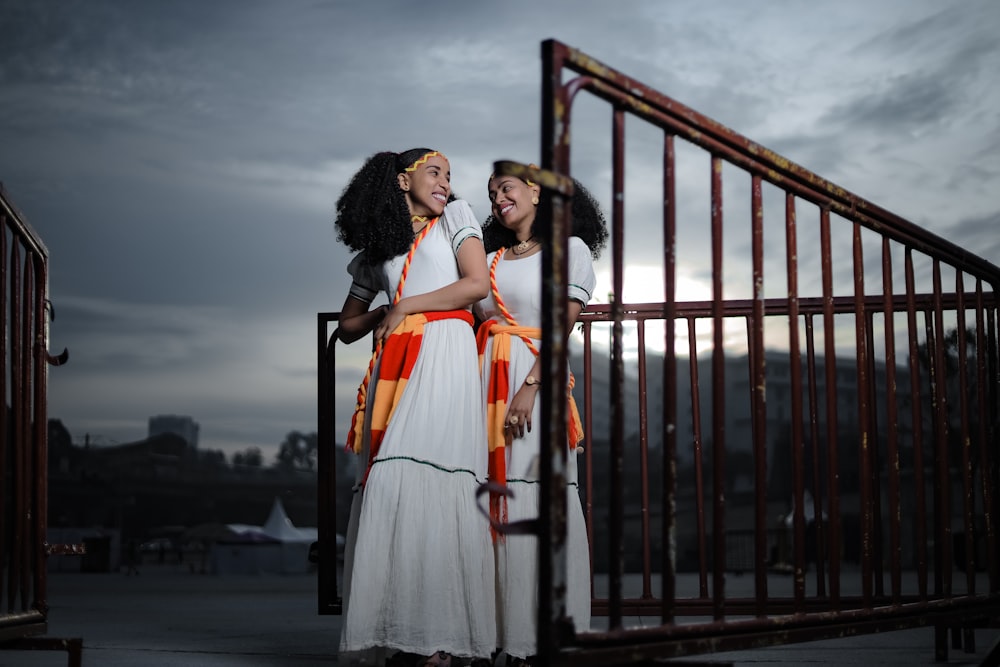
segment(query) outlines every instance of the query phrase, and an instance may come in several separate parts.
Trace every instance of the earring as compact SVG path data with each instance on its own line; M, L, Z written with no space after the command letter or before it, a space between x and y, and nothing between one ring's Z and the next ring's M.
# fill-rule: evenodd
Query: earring
M538 205L539 203L539 198L536 196L531 198L533 199L531 200L533 205Z

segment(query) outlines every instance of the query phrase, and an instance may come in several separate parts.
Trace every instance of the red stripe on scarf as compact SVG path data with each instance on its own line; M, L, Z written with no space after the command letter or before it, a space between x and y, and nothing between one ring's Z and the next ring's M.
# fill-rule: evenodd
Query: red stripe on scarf
M365 475L362 483L366 482L373 463L377 455L392 415L406 388L412 370L419 356L424 326L428 322L450 319L461 319L471 326L474 322L471 312L464 310L432 311L408 315L386 340L382 348L378 377L371 406L372 413L369 455ZM361 424L365 420L361 411ZM356 411L355 419L359 418Z
M504 423L506 418L510 381L509 356L509 343L504 351L495 339L492 357L489 361L489 383L486 388L487 410L486 420L488 443L488 479L505 485L507 480ZM508 521L506 496L495 492L490 492L490 516L496 522L504 523ZM500 324L494 320L488 320L481 325L477 333L477 345L479 352L481 369L483 365L486 345L495 328ZM493 539L503 541L505 537L496 531L491 525L491 532Z
M508 397L510 393L510 341L513 336L528 340L541 334L541 329L503 324L491 319L481 325L477 334L477 345L479 352L481 368L484 367L485 348L490 336L494 338L491 357L489 361L490 376L486 390L487 410L487 432L489 444L489 480L506 486L506 446L504 424L506 420ZM575 379L571 372L567 389L567 446L572 452L583 438L583 430L579 412L572 391L575 384ZM507 519L507 496L493 492L490 497L490 513L495 522L505 523ZM528 348L537 356L538 350L532 343ZM503 541L504 536L493 531L494 538Z

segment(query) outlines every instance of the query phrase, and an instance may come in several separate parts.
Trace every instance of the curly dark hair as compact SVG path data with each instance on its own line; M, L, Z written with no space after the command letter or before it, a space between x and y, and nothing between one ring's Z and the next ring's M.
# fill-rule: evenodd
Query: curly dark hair
M609 235L605 218L599 204L592 194L578 180L573 179L574 193L571 199L571 210L572 226L570 234L580 238L589 248L594 259L598 258L605 247ZM502 247L510 247L518 243L515 233L506 227L491 214L482 225L485 250L488 254ZM532 224L532 234L535 233L535 223Z
M337 200L335 225L338 240L344 243L353 251L364 251L367 262L374 265L407 252L414 238L410 211L403 191L399 187L396 176L432 149L426 148L413 148L401 153L384 151L372 155L352 178ZM449 202L455 200L455 195L450 194Z

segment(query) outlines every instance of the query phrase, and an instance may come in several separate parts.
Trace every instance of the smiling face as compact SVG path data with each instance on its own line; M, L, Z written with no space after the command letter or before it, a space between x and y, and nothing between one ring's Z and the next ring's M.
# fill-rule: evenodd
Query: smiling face
M488 192L492 207L492 212L496 219L509 229L513 230L521 240L529 237L532 224L534 220L540 188L538 185L530 185L515 176L495 176L490 179L488 185Z
M444 156L436 155L422 162L411 172L402 172L398 174L398 185L404 191L411 215L418 216L432 217L439 216L443 211L451 193L450 178L450 164Z

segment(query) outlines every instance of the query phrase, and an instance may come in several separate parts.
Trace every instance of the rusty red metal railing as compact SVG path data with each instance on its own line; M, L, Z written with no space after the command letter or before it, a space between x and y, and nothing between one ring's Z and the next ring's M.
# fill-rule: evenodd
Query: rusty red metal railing
M37 636L47 632L46 558L54 547L46 542L47 514L47 366L65 363L66 351L57 357L48 353L48 323L51 312L48 296L48 253L37 234L30 228L0 185L0 311L4 320L0 332L0 443L0 478L3 482L0 494L0 649L56 649L68 651L70 665L80 665L82 643L79 639L61 640Z
M1000 372L997 319L1000 268L815 174L705 116L564 44L551 40L543 43L541 170L499 161L495 173L524 173L543 186L543 363L542 406L548 416L542 436L542 497L548 499L534 527L541 547L538 664L623 665L694 654L920 627L934 628L936 659L947 658L950 631L954 646L974 650L974 630L1000 618L997 511ZM567 346L564 312L573 118L577 98L608 107L609 114L610 298L583 311L580 334ZM631 303L625 300L625 242L641 224L626 217L628 130L635 122L658 133L661 173L645 168L640 177L662 191L659 264L664 299ZM586 435L579 478L591 541L593 625L578 629L565 614L565 446L565 402L548 391L573 365ZM334 528L337 480L334 433L336 313L320 313L317 321L320 543L320 613L339 613ZM710 297L694 300L680 295L681 235L692 224L708 228L700 247ZM731 237L745 239L745 258L733 258ZM738 260L748 289L729 277ZM744 196L735 207L730 190Z
M548 664L621 664L694 653L926 625L937 628L936 658L947 656L946 630L962 631L960 644L972 648L972 629L995 619L1000 608L996 528L998 380L996 314L1000 269L969 252L819 177L720 124L561 43L543 43L542 171L569 175L573 101L584 92L609 104L611 115L611 304L589 307L582 317L585 411L588 415L584 490L595 555L608 554L594 575L606 578L606 595L594 594L594 611L609 618L604 632L582 629L567 639L566 620L554 615L551 629L540 628L539 653ZM663 303L622 304L624 269L626 116L656 126L663 135ZM688 193L678 188L678 141L708 156L710 301L680 301L676 295L677 213ZM654 437L646 421L646 325L663 324L662 422ZM727 233L748 226L752 298L734 299L724 277L733 260L724 252ZM594 327L609 329L611 365L604 380L612 414L602 434L588 416L607 406L594 396ZM785 266L777 276L786 296L766 299L763 286L775 266L765 261L764 230L768 218L783 232ZM740 451L739 435L750 441L750 517L732 494L733 460ZM771 525L770 493L779 481L772 470L784 460L790 481L791 509L781 530ZM736 538L751 541L753 583L739 592L727 576ZM745 217L729 218L722 192L737 179L749 181L749 212ZM638 352L635 373L622 372L624 322L634 323ZM562 601L561 581L541 577L541 618ZM820 247L816 265L799 264L801 230L811 233ZM622 418L631 383L639 435L627 439ZM558 256L569 222L553 218L546 249ZM627 517L620 471L629 463L628 487L640 490ZM696 525L681 536L678 503L684 500ZM639 536L626 547L621 527L637 516ZM544 293L565 294L558 270L545 280ZM711 342L703 352L694 343L701 322L710 328ZM731 330L742 330L744 353L732 353ZM637 628L636 618L658 613L660 623ZM768 215L764 187L784 212ZM687 459L694 481L679 478L678 463ZM551 442L561 442L561 419L553 416ZM648 501L649 484L660 485L659 506ZM782 352L767 349L774 331L781 333ZM685 564L681 548L692 541L695 557ZM648 464L654 448L661 453L658 472ZM689 347L686 360L674 353L678 341ZM804 277L819 293L801 295ZM878 253L880 264L865 265L865 255ZM543 446L558 466L559 449ZM558 337L559 319L544 323ZM897 289L900 256L905 287ZM652 515L660 515L659 531L653 530ZM732 415L747 416L741 427Z

